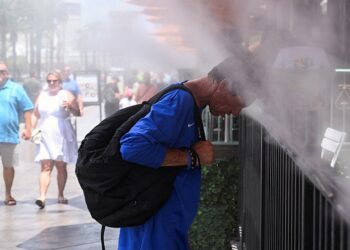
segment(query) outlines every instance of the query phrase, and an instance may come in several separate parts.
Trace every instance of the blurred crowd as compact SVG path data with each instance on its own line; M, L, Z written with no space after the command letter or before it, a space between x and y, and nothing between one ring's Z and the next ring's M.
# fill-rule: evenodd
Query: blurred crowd
M11 77L11 73L4 62L0 62L0 110L3 115L0 120L0 154L2 162L5 187L4 204L10 206L16 205L16 200L12 193L12 186L15 175L15 167L17 163L16 146L20 143L19 132L20 122L24 125L21 137L26 140L30 140L35 144L36 152L34 161L39 163L41 167L39 178L39 194L35 204L41 209L45 208L46 195L50 184L52 171L55 167L57 171L58 197L57 203L67 204L69 200L63 195L67 179L67 164L74 164L77 158L77 151L78 147L74 122L75 117L84 116L84 91L76 80L76 74L67 66L61 69L54 69L45 76L45 84L33 71L24 79L17 81ZM160 73L138 70L132 70L115 73L102 74L95 79L99 79L97 88L98 104L103 105L105 118L121 109L146 101L160 90L173 81L170 74Z
M142 70L128 70L116 73L102 73L100 78L101 94L99 101L102 106L103 104L105 117L107 117L118 110L147 100L162 88L171 83L175 82L173 74L161 72L154 72ZM83 115L83 95L78 83L74 79L74 73L69 66L59 69L53 70L61 75L63 82L62 88L70 91L78 98L81 109L81 115ZM30 99L34 103L41 90L45 90L46 87L42 79L39 78L35 72L30 72L27 77L18 80L23 86Z
M102 93L103 93L103 98L105 114L105 117L107 117L117 110L146 101L161 89L167 85L174 81L170 74L151 72L147 71L135 70L123 75L109 75L104 79L105 83Z

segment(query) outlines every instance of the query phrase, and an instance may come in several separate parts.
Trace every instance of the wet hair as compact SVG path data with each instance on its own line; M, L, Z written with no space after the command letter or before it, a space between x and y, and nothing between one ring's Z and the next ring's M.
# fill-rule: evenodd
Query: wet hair
M256 93L260 86L264 75L263 70L263 66L259 63L251 52L245 51L237 51L231 56L227 58L211 69L208 74L208 77L219 83L223 80L226 80L228 83L228 87L231 93L231 94L241 96L247 104L251 103L256 97Z

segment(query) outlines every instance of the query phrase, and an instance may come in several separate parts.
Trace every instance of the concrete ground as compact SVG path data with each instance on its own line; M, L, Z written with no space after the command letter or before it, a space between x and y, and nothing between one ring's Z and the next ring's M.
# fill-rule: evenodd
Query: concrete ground
M54 170L52 176L52 180L49 189L45 208L40 210L34 203L39 193L39 188L38 181L40 170L40 165L34 162L34 145L30 142L23 142L18 146L19 160L19 164L15 169L15 178L13 186L13 195L17 201L17 205L13 206L5 206L3 202L4 196L4 183L1 177L0 182L0 250L25 249L39 250L60 249L78 250L87 249L101 249L100 240L100 226L91 218L83 200L82 191L78 183L74 172L75 166L73 165L68 166L68 179L65 191L65 196L70 200L67 205L57 203L57 190L56 171ZM88 130L97 123L98 111L96 107L87 108L87 115L83 118L78 118L78 138L81 139ZM117 249L117 243L119 230L107 228L105 235L105 243L107 249Z

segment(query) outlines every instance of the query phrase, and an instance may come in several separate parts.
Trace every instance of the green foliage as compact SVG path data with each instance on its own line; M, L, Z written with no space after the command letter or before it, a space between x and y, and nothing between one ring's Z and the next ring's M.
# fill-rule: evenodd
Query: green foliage
M205 249L216 250L231 250L231 242L234 237L234 228L236 228L238 185L238 176L239 168L237 159L230 159L232 160L218 162L219 164L202 168L202 178L201 197L199 210L190 232L190 244L192 250L201 250Z
M27 0L0 0L0 60L7 62L10 48L12 49L12 70L18 71L17 58L17 52L16 48L18 41L18 37L21 35L25 37L32 53L33 53L35 46L37 53L37 60L40 65L41 52L42 40L47 37L52 37L60 31L60 27L65 21L67 17L67 8L65 3L61 0L37 0L33 1ZM29 35L33 39L28 39ZM26 62L27 65L30 62Z

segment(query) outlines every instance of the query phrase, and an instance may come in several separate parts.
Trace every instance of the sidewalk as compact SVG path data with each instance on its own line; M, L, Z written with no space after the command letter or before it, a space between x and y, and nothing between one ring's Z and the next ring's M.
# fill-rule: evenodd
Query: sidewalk
M39 250L62 249L78 250L87 249L100 249L100 226L91 218L83 200L82 191L78 183L74 173L75 165L68 166L68 178L65 190L65 195L69 200L69 204L66 205L57 203L57 190L56 171L54 170L52 174L52 180L50 185L46 203L46 207L42 210L38 209L34 202L38 196L39 188L38 180L41 166L33 161L34 155L34 145L30 142L23 142L18 146L19 160L19 164L15 169L15 178L13 186L13 195L17 201L17 206L6 206L3 204L4 194L4 183L2 177L0 183L0 250L25 249ZM105 239L106 249L117 249L117 241L119 230L115 229L106 228Z

